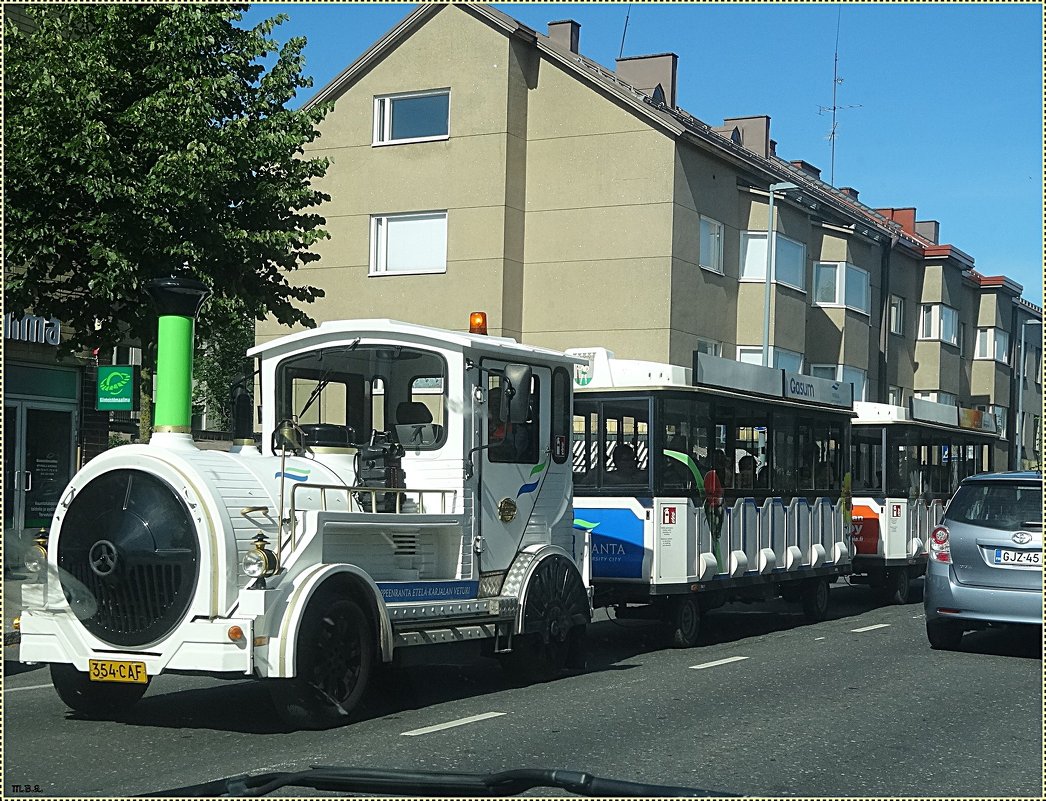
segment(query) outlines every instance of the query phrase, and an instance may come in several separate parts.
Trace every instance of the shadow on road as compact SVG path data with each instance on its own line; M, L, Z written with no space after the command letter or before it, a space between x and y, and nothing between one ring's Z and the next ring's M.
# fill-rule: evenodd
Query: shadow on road
M963 637L959 651L965 653L992 656L1012 657L1043 660L1043 636L1041 627L1025 626L992 628L980 631L967 632Z

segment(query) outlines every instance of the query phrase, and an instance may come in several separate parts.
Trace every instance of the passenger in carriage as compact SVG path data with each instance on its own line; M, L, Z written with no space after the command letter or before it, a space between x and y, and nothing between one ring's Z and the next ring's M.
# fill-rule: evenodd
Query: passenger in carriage
M619 443L614 448L612 452L613 469L607 472L607 483L615 485L633 485L646 483L646 471L639 468L637 462L635 452L631 446L625 443Z
M737 484L737 488L750 489L755 487L755 459L751 454L747 454L738 459Z
M724 488L732 488L734 485L734 475L733 466L727 457L724 449L716 449L714 459L714 470L718 477L721 484Z
M675 458L666 455L665 462L664 484L666 488L681 489L691 489L694 482L693 475L688 465ZM674 435L668 439L665 450L684 454L693 457L688 448L686 438L680 435Z

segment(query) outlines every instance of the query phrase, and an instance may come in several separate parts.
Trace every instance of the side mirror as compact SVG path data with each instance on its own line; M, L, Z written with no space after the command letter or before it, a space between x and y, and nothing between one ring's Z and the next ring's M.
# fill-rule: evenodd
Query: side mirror
M504 370L505 387L501 397L501 407L498 411L499 420L515 423L526 423L529 411L532 379L532 370L530 366L518 364L507 364Z

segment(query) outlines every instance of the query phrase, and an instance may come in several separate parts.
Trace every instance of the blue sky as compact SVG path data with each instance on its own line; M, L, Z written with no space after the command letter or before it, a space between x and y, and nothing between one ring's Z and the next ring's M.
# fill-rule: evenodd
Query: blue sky
M523 4L498 3L494 6L544 34L548 21L572 18L581 24L580 51L612 69L620 51L626 12L629 16L624 56L672 51L679 55L677 104L708 124L720 125L725 117L768 114L780 157L809 161L831 180L830 113L820 109L832 106L833 62L838 26L839 44L835 185L858 188L861 201L872 207L917 207L918 218L939 220L941 241L971 254L980 273L1007 275L1025 286L1024 297L1042 305L1043 243L1043 12L1041 4L966 3L948 4L843 3ZM280 42L298 34L307 37L306 70L319 90L414 8L412 4L302 4L254 4L244 21L253 22L280 12L291 17L275 33Z

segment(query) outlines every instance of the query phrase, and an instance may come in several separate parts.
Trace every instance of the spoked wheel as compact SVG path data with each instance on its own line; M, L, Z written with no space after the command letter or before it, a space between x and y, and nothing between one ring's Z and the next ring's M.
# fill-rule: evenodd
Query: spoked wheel
M95 682L90 680L89 675L76 670L74 666L67 664L51 664L50 669L52 683L62 701L73 710L89 717L100 717L107 718L123 714L136 704L146 692L149 682L138 683Z
M346 723L364 695L373 667L375 647L370 625L365 614L355 602L347 599L318 598L311 602L305 614L298 637L297 674L294 678L273 680L269 684L270 694L279 715L286 724L295 728L322 729Z
M689 596L679 596L672 599L671 609L672 643L673 647L682 648L689 648L697 645L700 637L701 627L701 610L696 598Z
M512 651L499 657L502 664L511 677L519 681L540 681L553 678L567 666L583 667L583 655L585 628L590 618L587 594L578 571L570 561L560 556L553 556L541 562L533 575L527 588L523 616L523 633L514 637Z
M803 611L807 618L814 622L820 622L827 618L829 602L829 584L826 578L819 577L805 581L801 593L801 598Z

